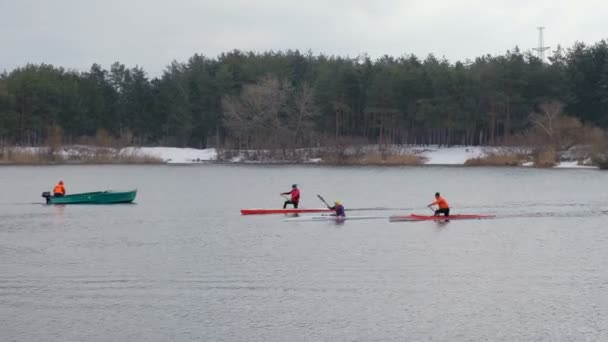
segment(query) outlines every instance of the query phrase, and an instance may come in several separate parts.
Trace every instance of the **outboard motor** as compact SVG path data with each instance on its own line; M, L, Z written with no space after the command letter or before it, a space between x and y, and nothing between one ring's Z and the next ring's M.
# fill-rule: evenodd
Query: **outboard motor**
M42 198L43 196L46 200L47 205L48 204L50 200L51 195L50 192L43 192L42 194Z

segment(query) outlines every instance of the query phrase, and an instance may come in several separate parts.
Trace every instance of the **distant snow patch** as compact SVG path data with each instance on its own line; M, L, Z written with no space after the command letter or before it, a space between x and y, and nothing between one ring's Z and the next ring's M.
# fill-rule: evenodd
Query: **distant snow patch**
M464 165L467 159L477 158L483 155L484 149L480 147L411 147L412 151L422 156L426 159L425 165Z
M563 161L554 167L557 168L582 168L593 169L597 169L597 167L595 166L585 165L581 165L576 161Z
M202 149L186 148L164 147L139 147L137 148L132 148L134 151L159 158L168 163L190 163L216 161L217 157L217 152L215 148Z

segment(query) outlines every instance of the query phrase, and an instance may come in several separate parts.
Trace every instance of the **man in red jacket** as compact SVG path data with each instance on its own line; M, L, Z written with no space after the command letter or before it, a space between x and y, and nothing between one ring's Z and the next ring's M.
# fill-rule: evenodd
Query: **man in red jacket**
M292 184L292 190L288 192L282 193L280 194L283 195L291 195L291 199L284 202L284 204L283 208L285 209L288 204L292 204L294 208L298 208L299 201L300 197L300 192L296 184Z

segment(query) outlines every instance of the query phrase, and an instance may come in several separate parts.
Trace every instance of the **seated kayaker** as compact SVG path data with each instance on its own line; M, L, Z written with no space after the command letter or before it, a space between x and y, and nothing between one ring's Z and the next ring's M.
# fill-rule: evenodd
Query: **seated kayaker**
M292 190L288 192L282 193L280 194L283 195L291 195L291 196L290 200L285 200L283 208L285 209L288 204L292 204L294 208L298 208L299 201L300 197L300 192L296 184L292 184Z
M53 190L53 195L56 197L60 197L65 195L66 193L66 192L63 181L61 180L60 180Z
M435 210L435 216L439 216L440 214L444 214L445 216L449 216L450 209L447 200L443 197L441 196L439 192L438 191L435 195L435 201L428 205L428 207L432 207L433 205L437 205L439 209Z
M336 216L339 217L345 217L345 209L344 207L339 200L335 200L333 208L328 206L329 209L334 211Z

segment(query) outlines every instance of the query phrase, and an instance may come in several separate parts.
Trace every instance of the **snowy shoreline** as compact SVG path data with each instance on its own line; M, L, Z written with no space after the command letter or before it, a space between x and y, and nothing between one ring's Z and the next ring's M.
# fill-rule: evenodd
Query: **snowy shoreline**
M227 161L218 160L218 151L213 148L203 149L160 147L141 147L134 150L162 159L167 164L220 163L255 164L294 164L293 162L283 161L267 161L263 162L257 161L248 161L239 156ZM466 161L470 159L482 157L485 153L490 153L503 148L475 146L439 147L437 146L406 146L402 148L411 153L414 153L424 158L424 162L419 166L464 166ZM580 165L575 161L562 161L553 168L571 168L598 169L594 166L590 166ZM302 164L321 164L322 160L319 158L312 158ZM524 164L523 167L532 166Z
M249 159L244 155L257 151L238 151L232 158L221 158L217 149L213 148L202 149L169 147L127 147L121 149L113 150L117 155L150 157L157 160L156 164L197 164L206 163L239 164L288 164L321 165L324 161L320 158L309 158L302 162L296 162L271 158L263 160L255 160ZM483 157L485 155L502 151L521 151L521 149L508 147L469 146L440 147L436 145L422 146L407 146L393 145L385 148L392 153L401 154L411 154L421 157L423 162L419 165L412 166L465 166L465 162L470 159ZM66 161L47 164L81 164L80 160L83 154L94 154L102 148L89 146L65 146L54 152L63 157ZM579 165L576 160L563 160L552 168L570 168L597 169L596 166ZM48 149L41 147L7 147L3 148L38 153L45 153ZM367 152L380 150L379 146L371 145L362 148ZM532 167L532 162L523 163L522 167ZM5 165L14 165L19 163L5 163ZM123 163L119 162L115 164L130 164L127 162Z

